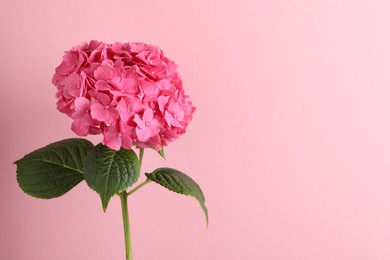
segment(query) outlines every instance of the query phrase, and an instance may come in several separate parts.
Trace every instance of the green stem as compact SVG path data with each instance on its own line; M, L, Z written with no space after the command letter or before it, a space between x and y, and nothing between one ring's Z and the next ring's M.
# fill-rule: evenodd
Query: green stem
M120 193L121 202L122 208L122 214L124 230L125 241L126 253L126 260L133 260L132 253L132 249L130 231L130 227L128 209L127 198L127 194L125 190L124 192Z
M140 168L141 170L142 163L144 152L144 148L140 148L139 153Z
M132 194L136 191L143 187L145 185L151 182L151 180L147 179L141 183L133 189L128 192L127 194L128 196Z
M131 237L130 232L130 224L129 219L128 208L127 197L151 181L148 179L143 182L127 193L126 190L118 194L119 195L121 199L122 213L124 232L125 240L126 256L126 260L133 260L132 253ZM140 170L141 168L144 151L142 147L139 152Z

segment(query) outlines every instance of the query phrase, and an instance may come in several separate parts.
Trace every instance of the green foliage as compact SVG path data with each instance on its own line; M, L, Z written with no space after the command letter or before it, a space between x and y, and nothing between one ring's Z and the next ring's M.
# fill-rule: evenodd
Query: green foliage
M163 147L158 151L157 151L164 160L166 160L166 157L164 151L164 147Z
M191 178L185 174L175 169L169 168L159 168L150 173L146 173L147 178L153 181L174 192L185 195L193 197L198 201L204 212L206 218L206 222L208 225L208 211L205 205L205 199L202 191L198 184Z
M100 195L104 211L106 211L109 201L112 196L125 190L132 185L138 180L140 173L140 164L137 156L133 150L122 149L118 151L113 150L101 144L97 144L88 155L85 167L85 179L90 188L91 188Z
M84 165L87 154L93 147L92 143L85 139L76 138L72 138L53 143L32 152L28 154L21 159L15 162L17 166L17 180L22 190L26 193L34 197L47 199L59 197L69 191L84 179Z
M24 192L34 197L48 199L58 197L66 193L83 180L85 179L90 188L97 192L100 196L102 203L103 209L105 212L111 197L124 191L135 183L138 179L140 175L140 161L133 150L127 150L122 148L118 151L113 150L101 144L94 146L89 140L77 138L72 138L53 143L32 152L15 162L17 166L17 181ZM205 205L205 199L202 191L197 183L191 178L185 174L175 169L169 168L159 168L151 173L146 173L147 179L145 183L153 181L170 190L177 193L193 197L198 201L203 210L208 224L208 211ZM157 152L165 159L164 149Z

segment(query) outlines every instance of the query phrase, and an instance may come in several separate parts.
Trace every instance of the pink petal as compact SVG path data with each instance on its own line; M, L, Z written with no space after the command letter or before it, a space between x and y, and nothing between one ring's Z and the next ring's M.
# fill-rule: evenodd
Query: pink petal
M123 61L120 59L119 59L115 61L114 66L116 68L120 70L118 71L124 71L125 69Z
M168 79L162 79L164 80L160 80L158 83L158 85L159 89L164 90L169 90L171 87L170 80Z
M183 127L181 123L175 118L171 121L171 125L173 125L173 126L182 128Z
M113 107L110 107L108 110L109 116L107 120L105 121L110 124L111 124L115 122L119 117L119 113L118 110Z
M131 113L129 111L128 106L124 100L125 99L121 99L118 103L117 108L119 112L119 115L121 119L123 122L127 122L130 118L131 117Z
M184 110L179 111L176 115L176 117L178 121L182 121L184 117Z
M62 63L56 68L56 72L60 75L66 75L72 71L75 67L77 63L78 56L77 53L73 52L68 52L64 55Z
M178 112L182 111L182 109L180 105L176 102L174 103L172 103L170 104L168 109L170 113L174 115L180 113Z
M82 119L84 117L85 113L85 111L74 111L76 112L72 113L71 117L74 119Z
M108 65L102 65L95 70L94 75L97 80L105 80L107 81L111 79L114 75L113 69Z
M144 112L143 117L142 115L142 120L146 122L151 122L153 120L154 114L153 110L151 108L147 108Z
M132 147L132 141L131 137L126 135L122 135L122 147L124 147L126 149L131 149Z
M97 127L90 126L89 129L89 134L95 135L99 134L103 133L102 132L101 128Z
M95 88L98 90L102 91L110 89L109 88L109 87L107 83L107 81L103 80L97 80L95 84Z
M162 148L161 141L161 139L159 135L156 135L150 139L149 142L153 147L154 148L158 151Z
M165 116L164 118L165 120L169 126L170 128L172 124L173 126L182 128L183 127L181 123L175 118L176 117L172 115L167 111L165 112Z
M100 123L99 122L93 119L89 113L84 113L83 117L82 118L83 121L90 126L96 126Z
M104 135L104 144L109 147L115 150L119 150L121 146L122 141L121 140L121 135L117 130L115 126L114 125L109 127L108 128Z
M137 93L138 91L138 83L136 79L134 78L125 78L120 81L120 85L121 89L125 90L125 92L130 93Z
M75 100L75 108L80 111L84 111L88 109L90 104L90 103L89 99L88 99L84 97L77 97Z
M145 128L145 123L140 117L138 114L136 114L133 120L137 125L137 126L141 128Z
M164 118L167 123L170 128L171 126L171 122L173 121L174 117L167 111L165 111L165 115Z
M144 106L141 102L141 100L137 97L133 97L135 98L130 98L129 101L130 107L132 112L133 110L135 113L139 113L144 107Z
M84 121L79 119L80 120L75 120L72 124L71 128L73 132L80 136L86 136L88 134L89 130L89 125L85 124Z
M111 101L109 96L105 94L97 92L96 94L96 98L99 100L102 105L109 105Z
M134 131L134 127L129 126L126 124L120 123L119 126L120 132L123 133L123 136L131 136L132 132Z
M74 104L74 100L72 99L68 100L58 100L57 103L57 109L62 112L67 114L71 114L73 110L71 108L72 104Z
M142 128L142 129L138 127L136 129L136 133L139 141L143 142L144 141L148 140L150 137L150 130L147 128Z
M157 135L160 131L161 127L159 124L150 124L148 127L150 131L150 135L153 136Z
M91 105L91 114L92 118L100 121L103 122L107 120L108 120L109 116L109 112L103 105L99 103L94 103L96 104Z
M110 48L116 53L118 53L122 50L123 44L124 43L117 42L115 43L113 43Z
M135 56L146 64L148 63L147 59L147 55L148 56L150 52L148 51L142 51Z
M158 89L157 85L151 82L147 81L142 81L141 83L141 87L145 95L151 97L155 97L158 93Z
M120 150L121 146L121 144L122 142L120 137L114 137L116 138L106 139L105 138L104 145L105 145L114 150Z
M128 110L128 106L127 104L123 98L121 98L117 105L117 109L121 112L122 111L126 111Z
M158 66L162 63L160 50L158 49L149 54L148 58L149 64L154 66Z
M184 112L182 106L177 102L173 103L172 102L169 106L168 111L172 114L175 119L177 119L177 122L182 121L184 117Z
M139 53L145 50L149 49L147 45L143 43L139 43L138 42L134 43L130 43L130 49L132 53Z
M159 109L163 114L166 109L165 108L169 100L169 96L161 96L157 99L158 101Z
M73 97L77 97L81 96L83 91L82 84L82 80L80 75L74 73L72 74L71 74L65 78L64 77L63 84L65 85L64 92L64 96Z

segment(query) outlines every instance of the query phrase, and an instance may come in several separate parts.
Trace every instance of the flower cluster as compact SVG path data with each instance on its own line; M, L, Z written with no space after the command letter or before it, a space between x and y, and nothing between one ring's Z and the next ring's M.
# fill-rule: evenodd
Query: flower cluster
M163 55L162 51L157 47L141 43L121 43L107 44L96 40L73 47L70 51L65 52L62 63L56 68L52 83L57 87L57 107L59 111L73 118L72 129L77 135L84 136L91 134L103 134L103 144L113 149L118 150L122 147L130 150L133 144L140 148L152 147L158 150L184 133L195 109L182 87L182 82L177 70L177 65L171 60Z

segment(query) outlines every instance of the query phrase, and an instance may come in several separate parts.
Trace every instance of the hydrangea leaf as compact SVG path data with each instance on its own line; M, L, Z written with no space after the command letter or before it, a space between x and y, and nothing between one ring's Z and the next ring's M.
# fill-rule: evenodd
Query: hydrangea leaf
M164 151L164 147L162 146L160 150L157 151L160 156L165 160L166 160L165 152Z
M137 156L133 150L120 149L119 151L113 150L102 144L99 144L94 147L88 155L85 166L85 179L90 188L97 192L101 198L103 210L106 211L110 198L116 194L122 192L132 185L138 180L140 173L140 164Z
M206 218L206 223L208 226L208 211L205 205L205 198L201 189L199 185L191 178L185 174L175 169L169 168L159 168L150 173L146 173L147 178L157 183L171 191L181 194L193 197L197 200L202 208Z
M84 179L84 163L88 153L94 146L91 142L85 139L76 138L72 138L53 143L32 152L28 154L21 159L15 162L17 169L17 180L22 190L33 197L47 199L58 197L66 193L74 187Z

